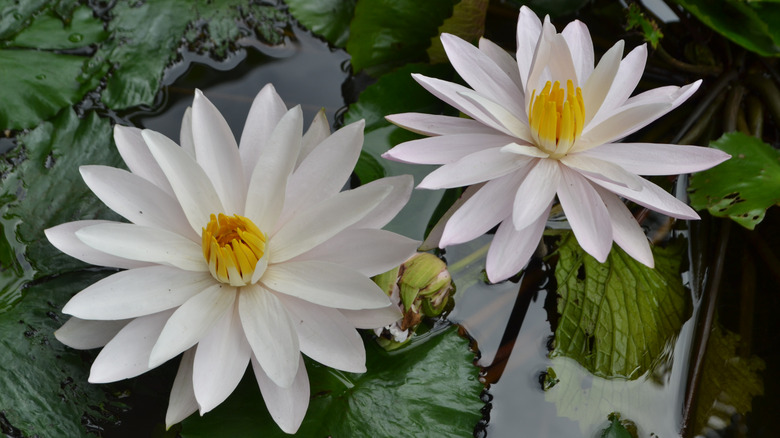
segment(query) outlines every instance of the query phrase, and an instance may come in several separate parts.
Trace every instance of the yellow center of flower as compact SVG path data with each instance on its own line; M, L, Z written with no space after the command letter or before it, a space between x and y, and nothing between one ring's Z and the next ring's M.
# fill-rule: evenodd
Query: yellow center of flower
M252 276L259 261L263 256L266 250L267 237L253 222L246 218L238 215L230 217L220 213L218 217L212 214L209 222L202 232L202 247L204 257L208 263L210 272L218 281L235 286L244 286L250 284Z
M573 82L568 79L565 90L560 87L560 82L556 81L553 85L549 80L539 94L536 89L533 90L528 113L532 133L539 148L550 154L551 158L559 158L565 155L582 132L585 116L585 111L581 88L574 89Z

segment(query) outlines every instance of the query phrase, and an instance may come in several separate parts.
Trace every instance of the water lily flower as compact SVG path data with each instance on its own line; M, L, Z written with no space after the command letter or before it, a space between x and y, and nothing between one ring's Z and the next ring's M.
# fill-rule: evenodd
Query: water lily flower
M389 270L413 254L420 242L380 229L405 205L413 186L409 175L381 179L352 190L341 191L358 158L363 142L363 121L349 125L332 134L322 110L303 135L301 107L288 109L270 84L255 98L238 145L218 109L198 90L181 126L181 147L159 132L116 126L115 142L130 171L104 166L84 166L79 169L87 185L106 205L131 223L88 220L67 223L45 230L49 241L60 250L87 263L123 269L77 293L62 310L73 317L54 334L64 344L81 349L103 347L91 367L89 382L112 382L141 374L183 353L170 398L166 421L169 427L198 410L203 414L223 402L235 389L250 363L268 409L281 429L292 434L299 428L309 403L309 383L301 353L327 366L350 372L366 372L364 346L356 328L375 328L395 321L402 315L370 277Z
M489 249L486 264L487 276L493 283L509 278L525 266L538 245L556 194L572 229L583 249L603 263L614 241L640 263L653 267L653 257L644 233L618 195L653 210L681 219L698 219L694 210L639 175L667 175L700 171L716 165L730 156L720 151L703 147L640 143L615 143L680 105L698 89L701 80L682 87L666 86L630 96L642 76L647 55L646 45L639 46L623 58L623 40L607 51L594 68L594 50L587 26L575 20L559 34L547 16L543 23L528 7L522 7L518 20L516 59L489 40L481 39L478 48L450 34L440 36L451 64L470 87L416 74L412 77L433 94L471 118L409 113L387 116L392 123L430 137L403 143L384 154L385 158L410 163L443 165L422 180L418 188L433 189L469 186L458 209L448 219L437 244L442 248L474 239L500 223Z

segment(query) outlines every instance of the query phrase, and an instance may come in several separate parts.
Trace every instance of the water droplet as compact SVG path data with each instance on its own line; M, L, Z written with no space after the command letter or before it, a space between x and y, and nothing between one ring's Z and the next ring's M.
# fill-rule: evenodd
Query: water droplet
M46 79L46 75L44 74L39 74L35 76L36 79L41 80L42 80Z
M23 16L22 14L18 12L14 12L12 15L15 21L16 20L20 20L24 17Z
M82 34L78 33L73 33L68 37L69 41L76 43L82 41L84 37Z

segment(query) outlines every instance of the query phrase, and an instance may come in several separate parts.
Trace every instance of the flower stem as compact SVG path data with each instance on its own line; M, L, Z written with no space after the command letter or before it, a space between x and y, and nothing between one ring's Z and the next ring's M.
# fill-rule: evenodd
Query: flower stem
M685 121L682 127L670 143L683 144L690 144L701 136L715 111L719 106L724 96L722 92L729 84L733 80L737 77L737 71L731 70L719 78L712 87L707 95L703 98Z
M682 71L695 74L699 76L719 76L723 71L723 67L719 65L712 66L708 65L703 65L691 64L678 60L668 53L659 43L656 49L656 52L663 61L675 68Z

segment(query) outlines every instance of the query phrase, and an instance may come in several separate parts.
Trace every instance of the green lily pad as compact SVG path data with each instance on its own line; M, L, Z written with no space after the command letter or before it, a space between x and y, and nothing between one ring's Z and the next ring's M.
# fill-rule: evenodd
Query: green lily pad
M430 46L431 38L438 34L438 28L453 12L453 7L457 0L375 0L358 2L350 27L350 35L346 48L352 57L352 66L356 73L365 70L369 75L378 76L404 64L427 60L426 49Z
M615 415L611 415L609 419L611 424L601 433L601 438L634 438L624 425L620 421L619 416Z
M714 168L693 175L688 190L692 206L697 209L706 209L713 215L719 217L728 217L748 229L752 229L763 220L766 210L773 205L780 203L780 153L769 145L758 139L738 132L726 133L719 139L711 143L711 147L730 153L732 158Z
M31 25L15 36L11 42L12 46L49 50L54 49L74 49L101 42L107 38L108 33L104 28L104 23L99 19L95 18L92 9L86 6L81 6L74 10L67 20L63 20L54 10L49 10L37 15Z
M452 17L447 18L439 29L437 35L432 38L430 47L426 50L431 63L436 63L447 62L447 57L440 39L439 35L443 33L447 33L455 35L469 42L476 43L484 33L486 16L488 4L488 0L461 0L458 4L454 6Z
M555 271L559 297L557 307L560 318L555 333L555 347L550 357L564 356L575 360L594 375L607 378L620 377L628 379L635 379L645 374L662 355L667 344L678 332L687 317L686 302L687 297L680 275L680 266L687 247L682 240L673 241L665 248L654 246L655 269L648 268L636 261L615 245L604 263L600 263L583 251L571 233L562 239L558 252L559 258Z
M349 27L354 13L356 0L284 0L290 9L290 13L303 25L317 35L322 37L335 47L344 47L349 37Z
M479 370L472 363L474 355L469 349L467 340L459 336L455 326L419 337L410 347L388 353L372 341L367 342L367 373L361 374L346 373L330 369L307 360L306 365L312 385L312 398L301 428L294 436L375 437L410 436L471 437L475 427L481 418L480 410L485 404L479 399L483 386L478 379ZM262 437L267 438L288 436L277 427L266 410L253 376L249 372L238 389L221 406L201 417L193 415L182 423L181 438L225 436L240 438Z

